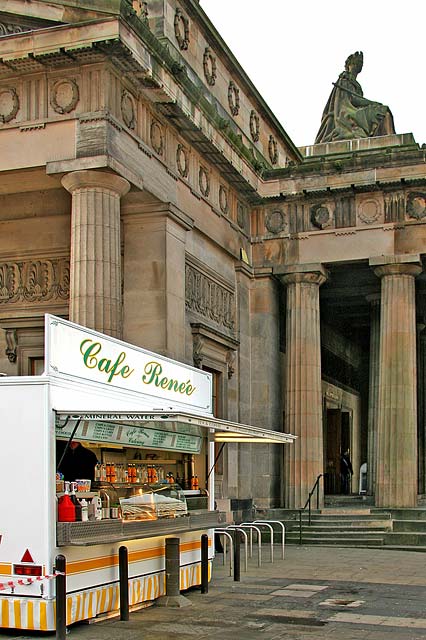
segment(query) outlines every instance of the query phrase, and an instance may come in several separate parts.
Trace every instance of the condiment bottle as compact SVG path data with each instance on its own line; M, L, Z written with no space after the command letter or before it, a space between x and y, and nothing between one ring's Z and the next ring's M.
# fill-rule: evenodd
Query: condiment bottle
M71 482L71 489L70 498L72 501L75 507L75 520L77 521L81 521L82 517L81 516L81 505L75 494L77 486L77 482Z
M80 502L81 508L81 519L83 522L88 521L88 505L87 501L83 498Z
M58 505L58 522L72 522L76 520L75 506L70 497L69 492L69 482L65 482L65 491L64 495L59 498Z
M95 495L92 500L90 504L90 519L97 520L101 520L102 518L102 503L101 499L99 495ZM92 516L93 513L93 518Z

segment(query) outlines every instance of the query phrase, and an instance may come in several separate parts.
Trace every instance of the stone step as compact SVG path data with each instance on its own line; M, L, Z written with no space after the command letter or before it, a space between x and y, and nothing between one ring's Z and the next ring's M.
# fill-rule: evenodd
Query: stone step
M394 532L407 532L426 533L426 521L419 519L413 520L392 520L393 528L392 526Z
M384 544L383 537L378 536L358 537L351 538L347 537L321 537L302 535L302 545L313 545L336 546L345 546L349 547L356 546L362 547L375 546L381 546ZM299 544L299 537L289 538L285 540L290 544Z
M331 523L359 521L360 522L387 521L391 521L390 515L385 513L375 514L356 515L348 514L339 515L335 514L323 514L311 513L311 522L329 522ZM281 520L284 524L287 522L299 522L298 517L297 519L285 520ZM307 514L302 517L302 522L307 522L309 518Z
M319 532L328 532L329 534L333 532L340 533L346 532L351 533L359 533L371 531L375 532L380 531L387 532L391 530L391 520L386 527L383 522L376 522L368 523L368 527L363 523L355 523L351 526L344 524L336 523L338 524L315 524L302 526L302 530L306 532L310 532L314 533ZM288 531L296 531L300 528L298 527L293 527Z
M418 508L384 509L380 509L378 508L373 511L376 513L389 513L392 519L399 520L426 520L426 509L422 508Z
M421 545L426 546L426 533L404 532L390 532L384 534L385 545Z

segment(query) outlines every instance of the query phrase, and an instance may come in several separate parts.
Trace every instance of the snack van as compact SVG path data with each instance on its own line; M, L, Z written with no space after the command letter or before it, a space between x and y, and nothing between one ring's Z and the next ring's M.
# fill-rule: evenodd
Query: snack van
M60 554L66 557L67 625L119 610L118 550L121 545L127 546L129 562L129 604L133 605L154 600L165 593L165 541L168 536L180 537L180 586L182 590L201 584L200 539L203 532L209 535L209 578L214 551L212 529L219 524L221 514L214 510L214 441L231 441L292 442L294 436L216 419L212 414L212 379L209 373L172 360L53 316L45 315L45 370L42 376L0 378L0 410L2 430L0 456L4 487L0 494L0 628L51 631L55 629L55 559ZM62 441L62 448L76 440L97 454L96 481L89 486L83 477L80 484L84 491L75 493L81 504L103 498L101 516L93 508L85 521L58 521L58 501L64 496L64 483L57 471L57 448ZM193 482L199 471L199 482Z

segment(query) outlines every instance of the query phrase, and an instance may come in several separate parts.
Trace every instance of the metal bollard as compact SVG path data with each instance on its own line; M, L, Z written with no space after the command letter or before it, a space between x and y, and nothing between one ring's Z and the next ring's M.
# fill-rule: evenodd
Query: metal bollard
M201 537L201 594L207 594L208 592L208 556L208 545L209 539L207 534L202 534Z
M234 537L234 581L240 581L240 532L237 530L235 530Z
M166 538L166 553L165 565L166 573L166 596L171 597L175 597L180 596L180 538Z
M119 551L119 583L120 605L120 620L125 621L129 621L129 595L128 572L128 551L126 546L120 546Z
M57 575L56 580L56 640L65 640L66 636L66 558L62 555L57 555L55 561L55 571L59 572L64 575Z

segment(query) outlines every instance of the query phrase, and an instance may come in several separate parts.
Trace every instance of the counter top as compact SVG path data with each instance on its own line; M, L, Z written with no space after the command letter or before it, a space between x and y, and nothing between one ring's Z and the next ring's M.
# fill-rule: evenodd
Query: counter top
M142 520L126 521L111 519L107 519L99 521L77 522L57 522L57 546L88 546L104 544L136 539L142 539L217 527L221 523L225 522L225 514L221 512L203 510L201 511L192 511L187 515L174 518L162 518L155 520Z

